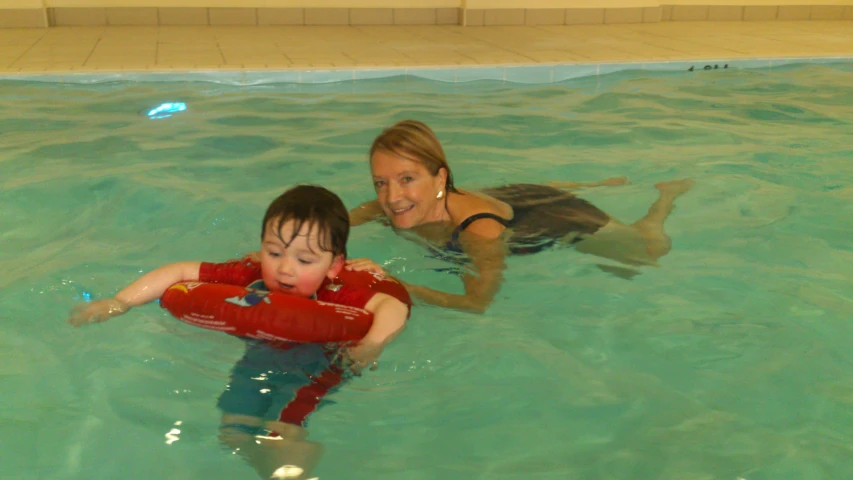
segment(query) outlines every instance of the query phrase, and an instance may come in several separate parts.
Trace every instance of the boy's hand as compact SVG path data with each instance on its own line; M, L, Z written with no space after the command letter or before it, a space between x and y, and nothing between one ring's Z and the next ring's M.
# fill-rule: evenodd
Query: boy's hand
M73 307L68 320L71 325L80 326L85 324L101 322L106 320L112 317L120 315L128 311L131 307L127 304L114 298L103 299Z
M378 367L378 358L384 349L384 345L373 343L361 343L352 347L343 348L340 353L342 366L349 368L355 375L360 375L363 369L368 368L375 371Z
M345 266L346 270L361 271L366 271L383 276L387 276L387 274L383 268L376 263L369 259L362 258L360 259L351 259L346 261Z

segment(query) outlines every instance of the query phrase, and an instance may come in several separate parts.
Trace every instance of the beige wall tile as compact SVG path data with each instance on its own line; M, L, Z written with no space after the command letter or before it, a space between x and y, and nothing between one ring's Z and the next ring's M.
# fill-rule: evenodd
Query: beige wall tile
M743 21L743 6L715 6L713 5L709 7L708 20L713 21Z
M579 8L575 9L566 9L566 25L604 24L605 13L604 9L584 9Z
M481 9L469 9L465 11L465 24L468 26L483 26L484 24L485 10Z
M391 8L352 8L350 11L350 25L390 25L394 24L394 10Z
M817 6L811 6L811 13L810 20L841 20L844 16L844 6L840 5L833 5Z
M107 25L106 8L89 8L63 7L53 9L54 13L55 25L60 26L82 26Z
M224 59L226 64L289 64L290 62L284 54L276 53L263 55L241 54L231 54L223 52Z
M159 21L161 25L206 25L209 23L208 16L208 8L176 7L168 7L166 8L159 8Z
M525 21L527 25L565 25L565 9L527 9L525 17Z
M118 45L134 47L137 44L143 44L149 41L156 43L159 36L159 29L157 25L146 25L128 29L118 28L106 29L97 42L99 46L104 45L109 46Z
M643 7L643 23L656 23L662 21L662 7Z
M73 62L82 64L88 56L72 55L32 55L28 54L12 60L19 63L45 63L45 64L53 62Z
M515 25L524 25L525 21L525 9L487 9L485 12L484 21L484 25L488 26Z
M28 39L19 43L14 45L0 46L0 58L8 59L9 58L18 58L20 57L29 51L32 51L32 45L39 41L39 37L36 38ZM80 51L83 51L82 47ZM91 48L89 48L90 52Z
M432 8L398 8L393 10L394 25L435 25L437 22L436 9Z
M20 55L16 56L0 56L0 69L4 69L6 68L13 63L17 61L20 56Z
M188 26L178 29L160 29L158 33L158 42L162 43L196 45L216 45L217 41L212 29L209 29L202 25L196 25L194 26Z
M643 8L611 8L605 9L605 14L604 23L609 24L618 24L639 23L643 23Z
M661 8L661 21L672 21L673 10L673 6L669 5L663 5Z
M210 25L257 25L257 9L253 8L208 8Z
M305 19L305 9L301 8L258 8L258 25L304 25Z
M672 12L672 21L705 21L708 19L709 7L707 6L691 5L674 5Z
M34 28L47 27L47 21L45 13L42 9L0 9L0 28Z
M77 45L69 45L73 42L66 41L65 43L50 45L46 45L41 42L37 43L27 50L26 47L24 50L18 49L18 57L24 54L29 58L53 58L72 57L76 58L81 56L84 58L92 53L95 48L95 43L91 42L87 42Z
M437 24L442 25L460 25L461 21L461 9L457 8L436 8L436 16Z
M156 40L154 40L142 46L136 46L129 48L126 46L123 48L114 47L106 48L96 47L91 52L91 57L103 57L118 56L125 55L131 57L142 57L151 56L152 58L156 55L157 49L157 45Z
M102 63L120 61L137 63L138 62L143 62L147 64L152 64L156 62L156 53L153 51L149 52L132 52L112 53L100 54L96 52L89 56L86 60L86 64L95 63Z
M24 62L20 61L12 64L8 69L12 71L31 72L59 71L66 70L77 70L81 69L82 63L72 62Z
M780 5L777 14L777 19L783 21L809 20L811 9L811 7L806 5L801 6L787 5Z
M178 64L186 64L191 65L197 62L202 63L210 63L221 64L225 63L224 59L220 53L216 51L198 50L200 51L181 51L167 52L162 49L157 54L156 62L159 64L173 65Z
M778 8L777 6L744 6L744 21L769 21L776 20L777 16Z
M848 20L853 20L853 6L846 6L844 9L843 19Z
M349 25L349 9L343 8L305 8L305 25Z
M107 7L106 12L108 25L158 25L158 12L156 7L140 7L136 8L124 7Z

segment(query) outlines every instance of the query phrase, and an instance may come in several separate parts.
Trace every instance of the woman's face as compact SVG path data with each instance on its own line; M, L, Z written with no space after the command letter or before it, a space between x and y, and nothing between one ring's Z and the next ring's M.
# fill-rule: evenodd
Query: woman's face
M371 158L371 169L378 202L394 226L403 229L411 228L425 223L441 221L446 218L445 202L447 194L444 190L447 172L442 167L435 177L420 163L391 152L379 150L375 152ZM443 192L442 198L437 198L439 192Z

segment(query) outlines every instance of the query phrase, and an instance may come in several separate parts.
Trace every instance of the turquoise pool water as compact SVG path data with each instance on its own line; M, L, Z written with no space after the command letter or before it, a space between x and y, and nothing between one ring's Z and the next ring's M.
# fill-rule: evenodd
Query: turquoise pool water
M316 474L320 479L739 479L844 479L853 467L853 325L853 234L853 108L850 65L812 65L772 70L663 73L625 72L550 85L524 86L487 82L457 85L394 79L316 86L272 86L243 89L202 84L118 84L87 86L15 83L0 84L0 383L0 461L5 479L125 479L257 478L238 456L218 445L216 400L243 348L237 339L181 324L152 304L100 325L74 329L65 323L68 310L85 296L106 297L141 273L176 260L224 260L254 249L266 203L293 183L312 182L334 189L350 207L372 197L365 151L381 127L410 116L430 123L444 143L458 184L470 188L558 179L584 181L626 175L632 185L585 190L580 194L623 222L638 220L656 197L654 183L674 178L694 178L696 187L680 199L666 226L675 246L658 267L626 281L596 268L606 261L565 248L510 260L503 289L488 313L480 316L418 306L405 333L384 354L381 368L349 383L309 420L310 435L327 449ZM405 280L459 292L458 278L434 270L444 264L377 224L354 229L349 253L378 259ZM188 111L153 121L139 113L166 101L186 101Z

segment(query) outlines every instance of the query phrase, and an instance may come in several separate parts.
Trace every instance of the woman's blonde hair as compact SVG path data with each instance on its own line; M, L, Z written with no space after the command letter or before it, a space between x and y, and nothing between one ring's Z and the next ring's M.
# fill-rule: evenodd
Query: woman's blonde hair
M435 133L424 123L414 120L403 120L387 128L375 138L370 150L370 158L378 151L386 151L417 162L423 165L431 175L436 176L442 167L447 171L447 178L445 184L445 189L450 192L458 193L454 186L452 174L442 147Z

